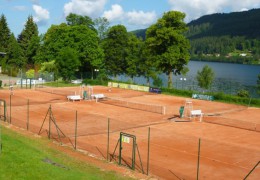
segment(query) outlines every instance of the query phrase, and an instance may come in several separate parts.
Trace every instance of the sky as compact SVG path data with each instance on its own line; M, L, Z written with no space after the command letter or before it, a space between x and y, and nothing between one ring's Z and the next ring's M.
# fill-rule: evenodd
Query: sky
M69 13L73 13L85 16L89 16L93 19L100 17L106 17L109 21L111 26L119 24L125 25L128 31L146 28L155 23L158 19L162 17L163 13L172 10L184 12L186 15L185 22L187 23L204 15L216 13L225 13L243 11L255 8L260 8L260 0L183 0L0 0L0 13L6 17L9 29L17 36L21 32L29 15L33 16L35 22L37 23L40 35L41 34L45 33L52 24L57 25L66 21L66 17Z

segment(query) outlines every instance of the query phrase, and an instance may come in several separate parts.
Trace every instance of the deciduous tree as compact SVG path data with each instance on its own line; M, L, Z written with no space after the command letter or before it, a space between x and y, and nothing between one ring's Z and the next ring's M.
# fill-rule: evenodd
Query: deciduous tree
M189 52L190 46L189 42L183 34L187 31L187 27L184 21L185 14L177 11L168 11L170 12L164 13L163 17L159 19L156 23L149 27L146 32L146 43L150 53L153 57L156 62L156 68L160 71L165 72L168 76L168 87L171 88L172 86L172 77L173 73L176 75L181 74L181 71L186 64L188 63L190 56Z
M126 60L127 54L128 38L128 34L126 29L125 26L121 25L115 25L117 26L113 26L109 29L107 37L104 42L103 49L104 47L105 57L105 66L108 74L116 76L122 74L124 74L126 71L127 64Z
M75 72L79 67L80 63L77 51L76 50L69 47L65 47L60 50L59 55L57 58L56 62L57 68L60 70L58 71L59 75L64 79L62 80L68 81L72 79L75 73Z

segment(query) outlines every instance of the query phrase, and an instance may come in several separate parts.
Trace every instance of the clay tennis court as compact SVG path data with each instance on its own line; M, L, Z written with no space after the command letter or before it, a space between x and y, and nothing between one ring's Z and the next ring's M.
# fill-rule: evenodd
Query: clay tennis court
M260 160L260 109L218 102L192 99L192 108L200 110L204 113L201 123L198 118L179 118L179 112L180 106L184 106L187 98L115 88L110 92L107 87L99 86L93 86L93 94L103 94L107 97L131 102L140 103L140 106L151 105L165 107L165 114L163 114L119 106L100 101L81 100L72 102L67 100L66 95L80 94L82 90L78 87L62 88L53 88L65 93L64 95L54 94L37 90L29 90L15 89L10 101L10 90L0 90L0 99L4 99L7 104L7 115L10 119L12 124L45 136L51 131L51 138L55 138L57 141L87 152L92 156L104 159L109 159L113 162L118 163L119 150L118 143L120 132L127 133L136 136L137 149L135 160L135 169L140 172L147 173L160 179L196 179L197 175L201 179L243 179ZM122 164L131 168L132 153L131 143L122 142ZM260 179L260 168L258 165L247 179ZM150 127L150 148L148 160L148 131ZM77 135L75 140L76 118L77 120ZM108 141L108 124L109 126L109 144Z

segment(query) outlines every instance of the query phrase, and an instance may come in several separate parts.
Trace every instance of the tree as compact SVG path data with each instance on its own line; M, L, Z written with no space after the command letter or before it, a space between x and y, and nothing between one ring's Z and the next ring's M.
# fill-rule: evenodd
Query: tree
M59 52L59 56L57 57L56 64L59 71L60 78L61 77L62 77L64 81L68 81L72 79L75 73L75 71L77 71L79 67L80 63L77 51L76 50L69 47L65 47Z
M94 25L98 33L98 35L101 42L104 38L106 38L108 30L109 25L109 21L104 17L102 18L100 17L94 20Z
M6 52L8 47L9 40L11 35L11 33L6 20L5 16L2 14L0 18L0 52Z
M29 69L26 73L26 77L29 78L34 78L35 70L33 69Z
M11 35L10 30L7 23L5 16L2 14L0 18L0 52L2 52L6 53L8 49L10 36ZM4 66L6 61L7 61L7 57L0 57L0 63L3 67Z
M84 25L91 29L92 30L96 31L94 27L94 23L91 18L87 16L83 16L72 13L71 13L66 17L67 25L72 26Z
M22 57L26 63L29 67L33 67L35 62L34 56L35 57L40 46L40 39L38 35L38 28L36 24L35 22L34 24L33 17L31 16L29 16L26 22L25 27L19 35L18 38L18 42L20 45L23 51L23 53Z
M6 64L10 65L14 67L21 68L25 65L24 59L22 57L22 50L17 41L13 33L12 32L10 39L9 38L9 43L7 53L7 60Z
M45 62L41 63L41 67L40 68L39 73L46 74L50 73L54 73L54 78L56 81L58 72L57 66L55 62L55 60L51 60L53 61Z
M249 98L249 92L246 90L242 89L237 92L237 96L244 98Z
M139 40L134 34L130 33L128 36L128 39L126 51L126 64L127 62L126 70L125 74L126 74L131 77L132 81L134 76L137 76L141 74L140 69L140 64L143 63L139 60L141 60L141 54L143 43L140 38Z
M260 94L260 74L258 75L257 84L258 94Z
M70 26L63 23L59 25L54 25L49 28L43 39L44 44L42 48L42 55L41 60L42 62L46 61L55 60L60 56L60 52L63 48L68 47L75 50L78 54L78 58L81 63L79 69L80 72L86 72L84 71L92 72L96 69L99 69L103 67L104 54L102 50L99 46L99 38L95 32L84 25L80 25Z
M156 62L157 69L167 74L168 76L168 87L171 88L172 86L172 77L173 73L177 75L181 74L181 70L183 69L184 65L187 65L190 57L189 50L190 46L189 42L183 34L187 31L187 27L184 21L185 14L177 11L168 11L170 12L164 13L163 17L159 19L156 23L149 27L146 32L146 43L150 53L153 57Z
M116 76L122 74L126 73L126 68L127 62L126 62L128 39L128 35L125 26L121 25L115 25L117 26L113 26L109 29L107 37L104 41L103 48L104 48L105 58L105 66L108 74Z
M201 88L208 89L209 89L214 79L214 73L212 69L207 65L205 65L202 70L203 71L198 71L197 74L196 79L197 77L198 84Z

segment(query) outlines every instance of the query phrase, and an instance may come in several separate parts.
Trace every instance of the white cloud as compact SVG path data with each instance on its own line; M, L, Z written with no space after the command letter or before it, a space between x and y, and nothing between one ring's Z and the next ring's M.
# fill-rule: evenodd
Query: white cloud
M134 10L135 11L128 12L126 16L127 16L129 24L138 25L143 25L141 26L150 25L156 21L157 17L155 12L148 12L138 11L138 12Z
M92 17L96 17L102 12L107 1L108 0L71 0L71 1L65 4L64 7L64 12L65 16L66 16L71 13L75 13L79 15L84 15L94 18Z
M21 11L26 11L27 9L27 7L25 6L14 6L14 10Z
M106 10L103 14L103 17L106 17L109 21L113 21L122 20L124 17L124 11L122 7L120 5L116 4L114 5L112 5L111 10L107 11Z
M34 4L35 4L39 5L39 0L29 0Z
M185 13L186 15L186 20L189 21L200 17L207 14L218 13L240 11L243 9L249 9L256 8L260 6L260 1L258 0L238 0L234 1L222 0L216 0L212 1L204 0L191 0L193 1L187 0L168 0L172 10L177 10Z
M155 11L151 12L137 11L135 10L127 12L125 12L121 6L117 4L113 4L115 5L112 5L110 10L106 11L103 13L103 17L106 17L109 21L110 23L115 24L117 23L124 24L128 29L145 28L155 22L157 18Z
M49 13L50 12L46 9L45 9L38 5L33 5L33 9L36 15L34 16L34 20L37 24L42 25L46 24L48 19L50 18Z

